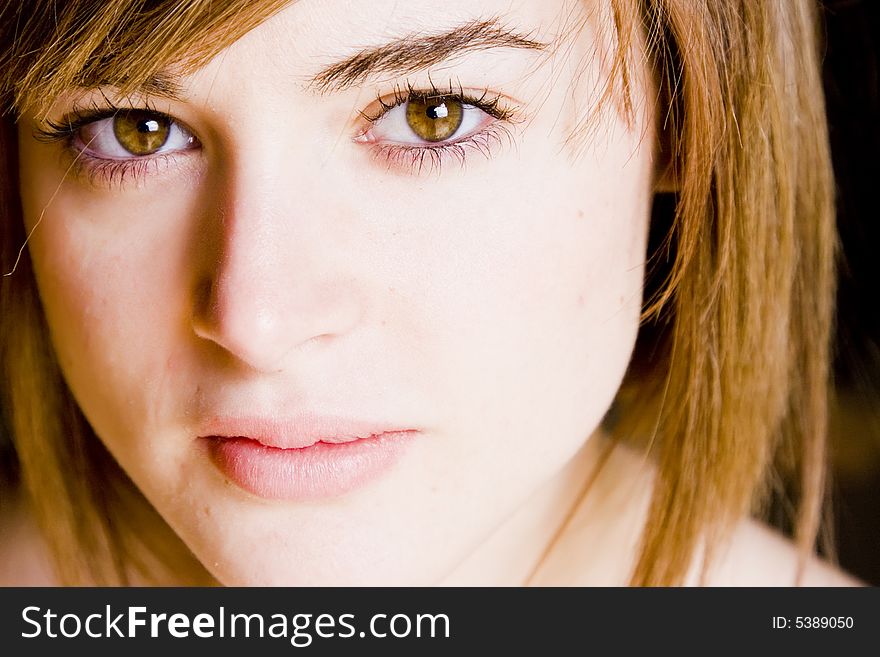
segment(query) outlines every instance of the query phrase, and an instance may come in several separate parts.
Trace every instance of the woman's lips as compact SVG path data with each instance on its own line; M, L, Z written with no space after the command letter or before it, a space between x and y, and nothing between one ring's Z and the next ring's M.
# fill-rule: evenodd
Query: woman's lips
M237 420L216 420L207 425L210 429L200 435L207 444L211 460L222 473L241 488L262 498L301 501L311 501L343 495L374 480L394 465L408 444L420 431L413 429L381 428L378 424L312 416L304 416L294 421L280 422L261 419Z

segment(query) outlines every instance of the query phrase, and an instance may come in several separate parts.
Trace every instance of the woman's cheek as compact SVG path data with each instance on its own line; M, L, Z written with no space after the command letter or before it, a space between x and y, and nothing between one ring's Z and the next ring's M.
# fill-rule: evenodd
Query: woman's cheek
M161 375L163 357L180 326L182 301L188 284L185 272L176 264L183 260L180 248L182 237L173 227L185 225L182 209L167 201L135 203L124 193L114 202L97 203L72 181L49 205L31 241L39 287L55 350L72 391L98 431L106 423L131 425L131 419L111 418L121 406L127 414L139 413L139 390ZM44 200L35 188L25 203L29 215Z
M641 264L635 248L646 222L638 207L624 208L628 215L608 212L601 185L584 185L580 180L590 178L590 170L580 170L582 178L561 169L550 173L534 171L491 179L490 198L468 197L480 210L437 241L439 248L422 250L427 261L423 275L412 280L432 280L436 287L422 294L436 314L435 331L446 350L435 362L446 373L448 406L459 414L450 418L464 435L479 435L480 439L450 447L468 454L486 451L486 462L497 462L499 445L514 446L511 458L529 468L550 469L593 429L607 408L625 368L638 323ZM539 441L548 453L544 462L535 461L535 439L546 435L566 436L556 441ZM446 216L468 217L468 204L446 203ZM592 202L590 213L583 210L582 199Z

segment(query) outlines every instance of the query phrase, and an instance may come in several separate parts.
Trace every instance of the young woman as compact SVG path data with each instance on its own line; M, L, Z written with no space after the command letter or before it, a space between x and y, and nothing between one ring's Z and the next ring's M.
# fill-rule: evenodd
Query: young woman
M72 2L59 7L7 1L0 22L3 123L2 220L2 353L4 405L20 474L15 503L4 503L7 580L47 576L60 583L385 584L745 584L844 583L846 577L810 556L820 519L834 239L829 166L812 3L694 0L368 2ZM786 467L801 473L797 549L751 518Z

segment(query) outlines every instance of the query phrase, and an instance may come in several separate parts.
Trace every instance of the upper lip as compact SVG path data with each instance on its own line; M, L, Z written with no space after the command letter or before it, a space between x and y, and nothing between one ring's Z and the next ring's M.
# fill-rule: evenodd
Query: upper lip
M266 446L283 449L306 448L319 442L339 444L390 433L412 432L417 430L385 422L352 419L338 416L305 413L283 419L260 417L213 417L204 424L200 432L201 437L226 438L244 438L254 440Z

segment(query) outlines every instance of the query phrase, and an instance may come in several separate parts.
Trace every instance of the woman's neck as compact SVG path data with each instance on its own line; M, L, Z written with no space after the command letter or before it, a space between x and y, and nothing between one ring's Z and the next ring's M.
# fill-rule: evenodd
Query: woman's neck
M638 526L644 512L640 504L633 504L635 489L643 488L647 477L633 478L635 458L624 446L615 445L601 429L596 431L562 470L535 492L454 569L440 584L462 586L569 585L583 579L607 579L611 572L620 580L617 584L626 584L635 546L628 543L626 549L615 543L615 538L623 538L623 527ZM621 483L625 480L631 485L622 490Z

